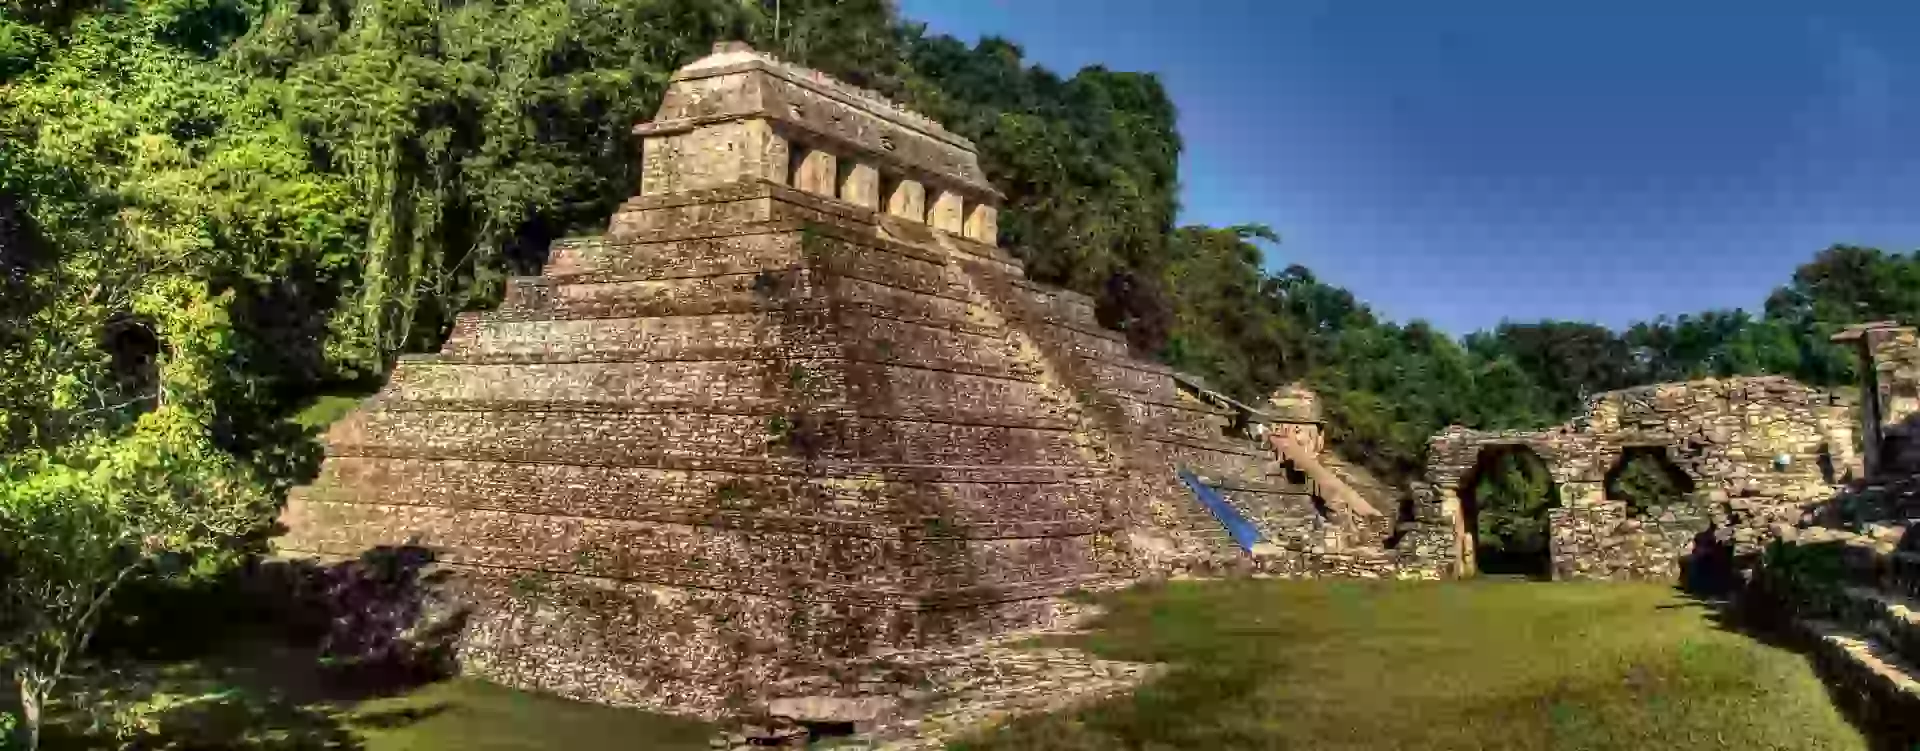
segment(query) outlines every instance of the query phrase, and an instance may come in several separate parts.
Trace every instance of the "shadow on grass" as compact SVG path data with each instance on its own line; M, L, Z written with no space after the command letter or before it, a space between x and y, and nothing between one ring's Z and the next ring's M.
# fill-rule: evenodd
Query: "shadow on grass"
M1920 718L1901 716L1879 708L1889 705L1877 700L1873 691L1842 671L1820 651L1814 638L1794 625L1790 610L1763 586L1751 585L1737 597L1709 597L1690 591L1683 585L1675 590L1689 601L1684 604L1664 607L1699 607L1706 611L1705 618L1717 628L1778 649L1799 654L1820 678L1828 697L1841 714L1866 740L1873 751L1920 751Z
M221 576L183 583L161 582L130 590L104 622L93 651L51 709L44 745L51 749L115 747L141 749L362 749L356 728L389 729L420 721L444 710L444 706L413 706L378 712L354 713L355 703L397 695L450 675L453 641L465 616L437 593L442 581L429 550L398 545L370 550L357 559L328 564L309 561L261 560Z

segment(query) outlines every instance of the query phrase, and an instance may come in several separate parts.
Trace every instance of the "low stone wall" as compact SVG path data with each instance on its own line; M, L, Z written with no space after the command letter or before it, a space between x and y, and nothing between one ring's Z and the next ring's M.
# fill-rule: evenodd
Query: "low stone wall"
M1678 581L1685 561L1710 541L1700 539L1704 532L1710 540L1711 514L1699 505L1681 504L1647 509L1644 514L1631 513L1626 502L1605 501L1577 508L1558 508L1549 510L1553 574L1556 579L1593 579Z

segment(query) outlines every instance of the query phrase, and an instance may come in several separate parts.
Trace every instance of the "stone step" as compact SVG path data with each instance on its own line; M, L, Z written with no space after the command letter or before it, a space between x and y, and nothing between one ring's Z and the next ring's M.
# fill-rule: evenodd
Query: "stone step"
M1891 478L1879 478L1869 481L1865 486L1851 489L1846 494L1846 504L1834 504L1821 510L1821 514L1833 522L1847 524L1882 522L1889 520L1920 520L1920 477L1898 476Z
M769 312L581 320L501 320L493 316L460 315L440 356L424 360L448 362L531 362L768 359L850 359L1029 379L1038 373L1032 365L1020 361L1004 339L847 311L828 313L816 311L789 315Z
M359 412L331 426L326 439L331 456L375 456L657 467L666 458L700 456L745 458L780 457L899 464L1001 464L1084 465L1094 463L1071 430L882 419L736 414L712 412L668 415L612 412L500 412L384 411Z
M737 475L744 481L821 481L857 494L875 483L944 484L1008 486L1035 486L1088 483L1103 497L1111 497L1112 488L1129 478L1106 466L1088 464L1058 465L997 464L993 465L884 463L869 462L813 461L790 457L730 457L687 455L675 457L663 467L626 467L610 465L561 465L508 462L417 460L403 458L330 456L327 465L349 473L390 471L408 473L427 471L470 477L493 468L511 468L540 475L552 471L581 472L592 476L563 480L550 477L540 481L560 484L547 490L561 495L585 493L581 488L606 487L616 491L636 484L635 478L660 475L664 482L679 482L701 475L717 483ZM368 469L375 465L388 466L387 470ZM330 470L323 467L320 477L325 478Z
M1225 560L1239 559L1247 555L1220 520L1187 488L1183 485L1178 488L1180 498L1177 507L1181 524L1188 536L1200 548L1193 552ZM1229 502L1239 506L1231 497L1225 497Z
M1836 604L1837 616L1850 627L1894 649L1907 660L1920 661L1920 602L1905 596L1862 586L1846 586L1841 589Z
M996 428L1067 431L1079 425L1062 410L1036 405L987 410L962 409L948 404L919 402L869 403L837 399L800 402L776 398L746 397L724 400L644 398L627 399L529 398L398 398L383 395L375 403L381 412L499 413L539 413L556 415L627 416L650 416L674 421L690 414L711 415L741 415L768 418L778 415L802 414L852 420L909 422Z
M822 310L835 306L879 316L987 336L1002 335L1001 326L981 313L969 298L949 288L928 283L911 286L812 268L785 268L697 277L653 278L602 277L556 279L519 277L510 282L505 302L490 320L583 320L780 311ZM1009 317L1009 321L1026 326L1035 338L1070 348L1076 355L1109 359L1124 358L1130 354L1124 336L1092 324L1066 319L1047 309Z
M664 280L598 280L590 282L563 282L551 280L516 280L494 319L573 320L737 313L773 310L821 310L835 306L917 322L979 332L998 330L973 318L966 300L805 269L785 269L776 271Z
M801 218L759 219L738 217L728 220L710 214L702 218L659 216L666 221L656 228L638 232L616 232L614 236L568 238L553 242L544 274L558 278L581 278L611 275L669 277L818 263L836 268L866 269L886 278L937 277L950 262L944 254L827 223L809 222Z
M1174 401L1180 399L1180 393L1175 383L1168 374L1156 370L1134 367L1130 364L1106 362L1090 363L1089 376L1095 387L1104 392L1126 395L1135 398L1151 398L1162 401Z
M1911 522L1907 520L1884 520L1886 521L1871 522L1864 524L1861 529L1862 533L1878 541L1893 543L1897 545L1905 536Z
M1875 638L1830 621L1806 620L1798 624L1813 640L1814 661L1836 691L1837 698L1850 707L1878 740L1891 742L1890 748L1909 748L1920 739L1920 672L1892 648Z
M706 468L657 468L337 457L325 463L312 484L289 491L292 498L405 507L444 507L639 521L694 523L715 515L805 518L838 523L887 523L918 527L928 524L978 531L976 536L1014 536L1030 527L1105 518L1115 475L1095 468L1066 473L1053 468L985 467L841 467L831 476L808 476L805 472L827 468L744 463Z
M1040 325L1025 327L1032 337L1043 344L1065 349L1073 356L1105 361L1126 362L1130 357L1130 351L1124 339L1107 332L1095 332L1059 325L1051 321L1041 321Z
M1265 542L1280 548L1292 550L1311 550L1326 543L1328 528L1310 496L1288 492L1253 492L1242 490L1222 494L1259 530Z
M1853 538L1839 543L1842 569L1847 579L1857 584L1873 587L1885 592L1912 597L1920 597L1920 553L1894 550L1890 544L1873 542L1860 538Z
M1070 313L1064 313L1058 308L1047 306L1034 306L1029 308L1004 311L1010 320L1028 324L1037 324L1036 328L1052 328L1071 332L1078 335L1098 338L1119 345L1121 353L1126 354L1127 340L1124 334L1102 327L1094 320L1083 320Z
M925 369L838 360L711 360L699 361L607 362L531 364L401 363L374 405L383 410L618 412L726 412L771 414L800 409L815 413L857 414L866 417L1061 428L1073 427L1074 404L1057 389L1041 383Z
M1231 475L1210 475L1202 474L1202 481L1222 491L1237 496L1243 494L1253 497L1275 494L1296 495L1304 496L1311 494L1312 487L1310 482L1294 483L1288 482L1284 475L1263 476L1251 479L1245 476Z
M424 507L405 508L302 500L289 504L284 515L293 531L276 541L282 550L350 557L383 545L417 545L435 550L437 562L772 594L797 585L901 593L924 592L1004 585L1010 588L1055 580L1099 577L1091 530L1058 529L1036 536L1000 538L960 537L957 529L936 529L909 539L898 526L836 524L807 519L715 519L713 523L691 525Z
M1045 540L1109 532L1096 502L1049 515L1071 514L1071 518L1020 519L1018 509L996 518L988 509L942 509L940 515L916 515L907 509L920 499L876 497L869 502L894 510L858 518L837 509L807 508L782 509L700 508L644 508L537 505L517 499L455 499L442 506L434 502L448 500L443 492L436 497L398 497L408 490L434 491L424 484L415 484L389 496L306 489L288 495L291 517L367 517L380 525L417 531L442 526L435 534L468 544L513 528L549 523L566 534L565 539L550 541L561 548L585 541L597 529L602 536L651 530L659 540L678 540L675 545L693 545L694 536L731 539L741 534L894 541L904 545L937 545L953 541L998 541L1015 546L1046 545ZM665 554L662 550L650 549L648 555Z
M597 275L621 276L633 278L672 278L788 267L802 261L799 243L793 239L766 239L740 234L742 228L716 229L706 233L692 232L646 240L611 239L604 236L575 237L553 241L543 275L555 278L590 278Z
M1073 321L1084 326L1098 326L1096 313L1092 301L1083 296L1061 290L1053 289L1030 284L1016 286L1030 304L1043 308L1058 315L1063 319Z
M786 362L797 360L843 360L852 365L890 367L1039 384L1042 373L1015 361L981 363L922 352L906 352L861 344L847 346L789 347L767 344L727 345L692 347L642 345L630 348L607 347L582 350L558 346L548 350L529 348L503 352L447 351L435 354L399 354L397 361L410 366L470 366L495 365L546 366L612 366L627 363L689 363L731 361Z

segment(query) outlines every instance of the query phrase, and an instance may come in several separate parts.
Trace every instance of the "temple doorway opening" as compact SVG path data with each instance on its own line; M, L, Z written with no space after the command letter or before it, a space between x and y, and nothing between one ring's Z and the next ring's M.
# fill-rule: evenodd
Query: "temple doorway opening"
M1559 491L1545 461L1525 445L1494 445L1482 449L1472 471L1465 476L1458 491L1465 528L1471 539L1476 572L1483 575L1516 576L1544 580L1552 578L1549 510L1559 506Z

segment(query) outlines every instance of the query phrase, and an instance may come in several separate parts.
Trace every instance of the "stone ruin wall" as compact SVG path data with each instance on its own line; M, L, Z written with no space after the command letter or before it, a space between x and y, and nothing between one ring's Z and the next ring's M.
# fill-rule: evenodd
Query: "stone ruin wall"
M656 119L635 129L645 141L641 192L618 209L605 235L557 241L541 277L514 279L499 311L460 314L439 354L403 357L386 388L327 433L328 457L314 483L290 495L280 547L286 554L344 558L383 545L430 547L471 613L459 647L463 671L495 682L609 703L714 717L775 696L884 694L916 678L897 669L849 673L852 662L1056 624L1076 614L1062 594L1155 576L1248 569L1173 474L1179 464L1238 483L1229 493L1283 539L1285 552L1258 569L1289 574L1438 575L1434 547L1328 547L1326 530L1292 534L1313 510L1311 495L1264 475L1270 456L1253 443L1225 438L1234 413L1181 398L1168 368L1130 357L1123 336L1098 326L1088 297L1035 285L997 241L997 193L983 180L969 142L874 97L739 47L724 47L677 73Z
M1864 441L1864 462L1870 475L1883 476L1920 473L1920 394L1920 337L1913 328L1889 322L1877 322L1852 327L1836 335L1834 341L1854 344L1861 366L1861 431Z
M1552 574L1556 578L1678 580L1685 560L1709 540L1700 535L1712 529L1712 545L1728 547L1735 556L1752 556L1783 527L1796 523L1807 505L1829 497L1839 483L1858 475L1852 409L1847 400L1782 377L1750 377L1662 384L1604 393L1591 399L1582 415L1565 425L1542 431L1481 432L1454 427L1430 440L1425 486L1419 489L1417 514L1451 524L1454 531L1456 571L1464 575L1475 571L1473 542L1460 495L1489 449L1519 446L1530 450L1545 463L1559 492L1560 506L1549 511ZM1691 482L1694 491L1687 502L1635 512L1624 500L1605 498L1605 478L1629 449L1654 447Z

